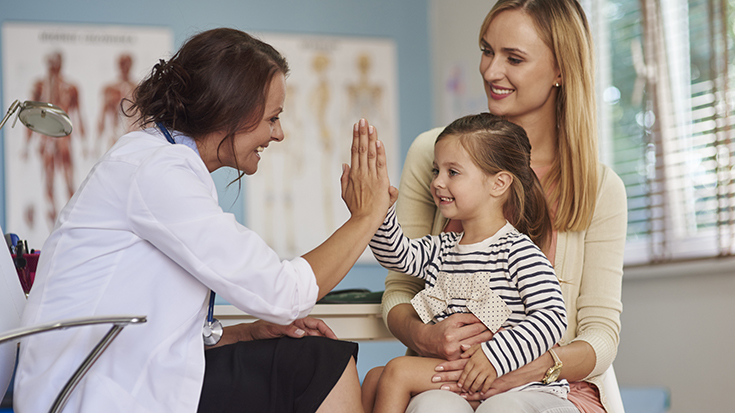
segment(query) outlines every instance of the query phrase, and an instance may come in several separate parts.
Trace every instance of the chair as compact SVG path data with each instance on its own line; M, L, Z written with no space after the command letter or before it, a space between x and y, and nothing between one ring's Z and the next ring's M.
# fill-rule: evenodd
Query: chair
M20 283L8 249L0 244L0 395L5 393L11 380L14 371L17 346L20 338L40 333L62 329L100 324L112 324L111 328L102 338L75 372L71 376L50 408L49 412L58 412L63 409L71 393L87 372L124 327L130 324L141 324L146 322L146 316L106 316L60 320L51 323L23 328L19 328L21 315L25 304L25 296Z
M611 365L605 373L603 373L603 387L605 388L605 392L610 413L624 413L624 407L623 402L613 366Z

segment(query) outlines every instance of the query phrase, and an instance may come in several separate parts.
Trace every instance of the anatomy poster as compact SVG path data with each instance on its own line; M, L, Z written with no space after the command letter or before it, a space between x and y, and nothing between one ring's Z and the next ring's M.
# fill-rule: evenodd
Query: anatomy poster
M258 233L285 259L301 255L317 246L349 218L349 213L341 198L339 181L342 163L349 163L353 123L364 117L377 128L379 139L385 144L392 184L398 187L398 120L396 51L393 41L384 39L295 35L260 33L258 37L272 45L286 57L290 66L284 112L280 118L285 136L284 142L271 144L262 154L258 172L247 178L246 225ZM372 255L368 251L360 258L364 262L373 262Z
M4 113L14 100L30 100L50 102L64 109L73 122L73 134L64 138L52 138L33 133L18 122L12 129L13 117L4 128L6 188L6 232L13 232L29 242L30 248L40 248L52 228L59 211L69 199L96 161L115 141L131 127L131 121L120 114L120 103L160 58L169 59L173 48L173 35L168 28L20 23L4 23L2 29Z

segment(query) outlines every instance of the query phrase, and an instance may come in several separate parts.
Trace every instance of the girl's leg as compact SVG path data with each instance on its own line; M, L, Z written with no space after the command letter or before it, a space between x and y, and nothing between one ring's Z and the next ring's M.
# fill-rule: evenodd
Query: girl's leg
M378 383L385 367L383 366L372 368L366 375L362 384L362 402L365 413L372 413L374 406Z
M457 394L446 390L429 390L413 397L405 413L444 413L448 412L457 413L473 413L473 409L468 401Z
M404 356L393 359L385 366L378 383L374 413L404 413L412 396L431 389L440 389L442 383L432 383L431 379L435 373L434 368L445 360L429 358Z
M355 359L351 358L341 377L322 403L316 413L328 413L332 412L341 413L363 413L360 390L360 385L356 367Z
M570 413L579 413L579 410L570 402L555 395L538 391L516 391L503 393L493 396L482 402L475 413Z

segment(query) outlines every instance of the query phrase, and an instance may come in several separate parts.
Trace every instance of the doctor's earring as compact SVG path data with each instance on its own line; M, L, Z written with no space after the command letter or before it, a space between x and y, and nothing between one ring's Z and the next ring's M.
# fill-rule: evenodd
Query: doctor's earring
M561 86L560 83L557 82L553 85L558 88Z

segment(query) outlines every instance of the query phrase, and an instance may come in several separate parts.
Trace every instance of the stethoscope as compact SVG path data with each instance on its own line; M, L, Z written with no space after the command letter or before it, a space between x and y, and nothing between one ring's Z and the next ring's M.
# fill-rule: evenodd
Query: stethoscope
M223 328L221 322L214 317L214 308L216 293L210 289L210 295L207 316L203 328L203 340L205 345L210 346L217 344L221 338L223 333ZM156 122L156 125L170 143L175 145L175 141L165 126L160 122Z
M213 314L214 310L215 297L216 295L214 291L210 291L210 297L207 317L204 324L203 331L203 339L205 345L210 346L217 344L221 338L223 333L223 327L219 320L215 319Z

